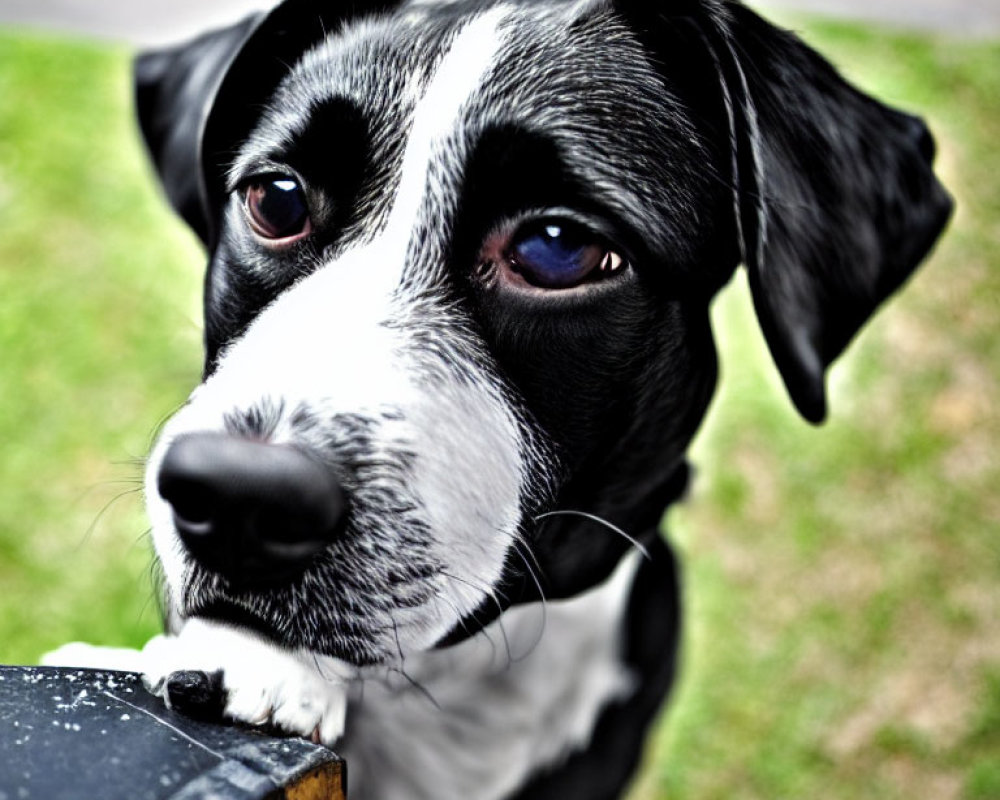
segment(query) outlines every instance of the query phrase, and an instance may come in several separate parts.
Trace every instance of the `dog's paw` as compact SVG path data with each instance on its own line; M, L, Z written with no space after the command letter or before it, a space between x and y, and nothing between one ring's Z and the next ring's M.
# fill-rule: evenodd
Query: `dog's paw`
M345 722L347 666L328 658L318 658L311 654L289 652L252 633L197 619L188 620L178 636L157 636L142 651L143 680L150 691L162 697L168 705L188 715L209 720L223 718L303 736L331 746L342 736Z

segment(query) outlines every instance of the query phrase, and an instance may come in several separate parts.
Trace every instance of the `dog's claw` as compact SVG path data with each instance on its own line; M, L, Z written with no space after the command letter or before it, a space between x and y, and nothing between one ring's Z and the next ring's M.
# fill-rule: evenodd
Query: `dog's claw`
M166 677L163 694L168 706L189 716L205 720L216 721L222 718L226 707L227 695L224 685L222 671L207 672L198 670L184 670L173 672Z

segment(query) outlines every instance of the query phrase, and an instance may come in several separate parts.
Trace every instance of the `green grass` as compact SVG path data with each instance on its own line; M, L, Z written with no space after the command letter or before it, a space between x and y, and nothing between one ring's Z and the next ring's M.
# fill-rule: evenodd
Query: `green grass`
M156 629L158 615L148 575L149 552L138 494L142 458L156 422L181 400L198 373L197 289L199 256L190 240L175 226L155 194L131 120L127 53L72 43L4 35L0 45L0 315L0 660L31 663L45 650L74 637L136 645Z
M1000 43L968 43L808 21L804 33L861 84L886 99L928 115L941 145L941 172L960 202L954 225L933 259L862 335L831 375L831 421L815 430L797 419L767 358L742 281L727 290L715 307L724 371L722 389L693 453L700 472L692 499L669 516L671 534L685 555L688 627L682 680L653 744L635 798L877 798L1000 799L1000 334ZM137 646L158 627L137 481L152 432L197 380L200 357L198 318L201 254L155 193L131 120L126 51L50 39L3 35L0 46L0 662L27 662L67 639Z

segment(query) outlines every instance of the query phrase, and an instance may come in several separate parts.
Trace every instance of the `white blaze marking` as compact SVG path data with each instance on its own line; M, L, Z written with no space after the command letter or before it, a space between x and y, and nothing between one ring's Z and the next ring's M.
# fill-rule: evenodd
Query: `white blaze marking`
M405 248L428 186L429 167L436 148L450 136L457 126L463 106L482 81L490 68L501 43L498 26L508 11L502 6L498 6L469 23L456 37L451 48L443 58L415 110L413 122L403 161L401 181L385 233L385 238Z

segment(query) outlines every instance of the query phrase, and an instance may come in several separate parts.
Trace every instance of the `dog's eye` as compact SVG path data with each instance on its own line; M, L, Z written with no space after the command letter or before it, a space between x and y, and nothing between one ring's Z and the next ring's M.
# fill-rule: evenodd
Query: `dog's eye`
M254 231L262 237L271 240L284 240L298 238L308 233L310 226L310 217L305 193L295 179L281 175L255 177L245 185L243 205L250 224Z
M529 283L542 288L555 289L570 288L591 280L618 272L626 264L622 257L597 240L594 234L579 225L560 221L546 221L539 225L528 226L516 235L509 248L508 257L511 267Z

